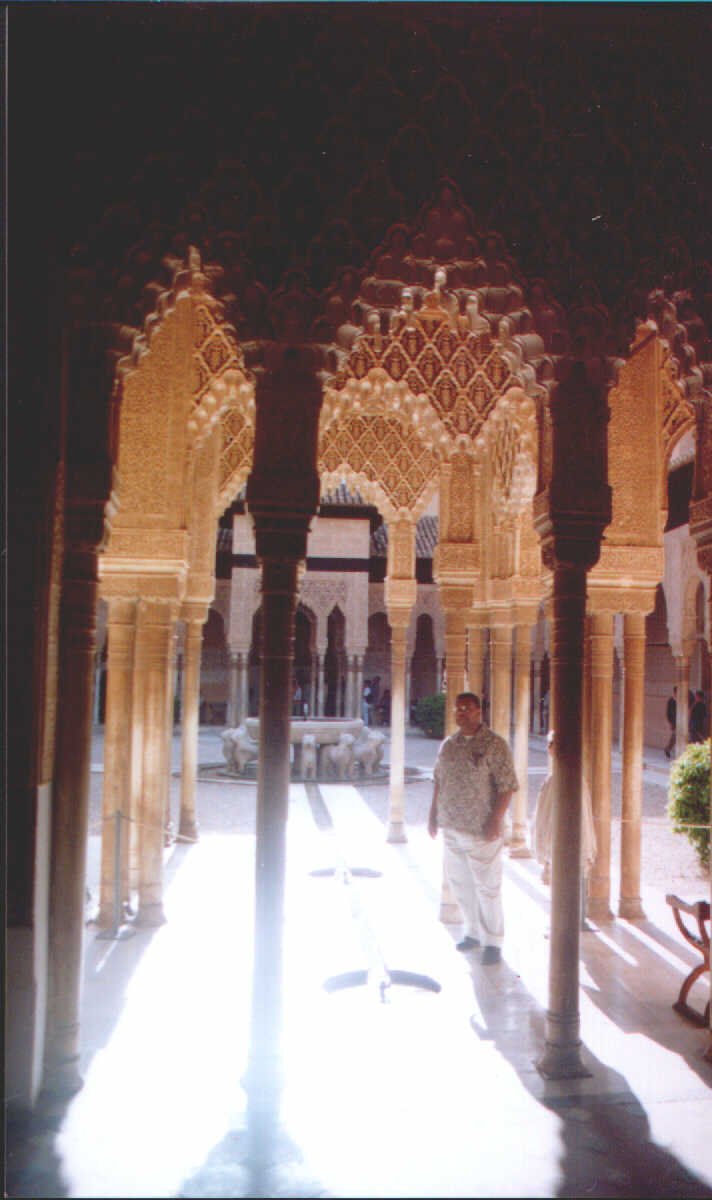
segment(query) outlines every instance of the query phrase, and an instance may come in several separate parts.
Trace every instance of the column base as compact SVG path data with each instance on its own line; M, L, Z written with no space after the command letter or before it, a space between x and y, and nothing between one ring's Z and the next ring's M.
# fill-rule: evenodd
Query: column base
M543 1055L535 1064L538 1071L544 1078L552 1080L582 1078L591 1077L592 1073L585 1065L580 1057L581 1043L570 1046L551 1045L547 1043Z
M134 924L138 926L149 927L158 927L166 923L167 919L165 913L162 902L154 903L147 903L141 904L139 901L139 909Z
M392 843L402 844L407 842L407 838L405 828L405 823L402 821L390 821L389 823L386 841Z
M181 840L185 840L193 842L198 842L199 838L199 827L197 821L188 819L184 820L180 819L178 836Z
M599 899L589 896L587 903L587 916L597 923L614 921L614 915L607 900Z
M441 902L439 914L439 918L442 923L449 924L462 924L462 915L458 905L453 902Z
M41 1095L44 1102L50 1103L57 1100L63 1100L73 1097L84 1085L84 1080L79 1071L79 1056L46 1069Z
M640 897L621 897L619 902L618 915L622 918L630 920L641 920L647 918L643 909Z
M530 848L525 839L513 840L509 848L509 857L520 859L531 859L533 856Z

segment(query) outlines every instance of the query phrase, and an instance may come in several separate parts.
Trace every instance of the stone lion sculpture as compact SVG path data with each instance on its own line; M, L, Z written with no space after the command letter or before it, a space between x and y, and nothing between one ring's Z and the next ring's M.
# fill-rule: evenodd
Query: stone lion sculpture
M337 743L323 746L322 751L322 772L325 777L331 776L340 779L351 778L354 756L354 736L348 733L341 733Z
M355 742L353 747L354 765L360 765L365 776L372 776L380 764L383 757L386 738L385 734L379 730L371 729L364 727L359 737Z
M242 775L248 763L258 758L259 744L249 734L244 722L237 727L224 730L221 734L223 753L229 770L236 774Z
M301 744L301 771L303 779L316 779L317 771L317 745L315 736L312 734L305 734L302 739Z

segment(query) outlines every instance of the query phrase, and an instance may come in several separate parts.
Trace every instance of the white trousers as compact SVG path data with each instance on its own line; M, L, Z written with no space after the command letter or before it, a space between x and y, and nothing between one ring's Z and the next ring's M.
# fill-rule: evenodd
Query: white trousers
M502 947L504 933L504 916L501 896L503 839L499 838L491 842L450 828L443 828L444 846L444 867L450 887L463 915L466 935L478 940L482 945Z

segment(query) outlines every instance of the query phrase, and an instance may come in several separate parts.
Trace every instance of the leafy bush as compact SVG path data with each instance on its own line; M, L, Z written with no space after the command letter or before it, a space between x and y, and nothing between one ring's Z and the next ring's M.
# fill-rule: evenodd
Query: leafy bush
M676 759L672 767L669 780L667 812L672 821L674 831L684 833L695 848L702 866L708 868L710 861L710 776L711 744L709 738L706 742L688 745L680 757Z
M444 737L445 714L445 703L446 699L444 693L438 693L431 696L425 697L416 702L415 711L415 719L416 723L428 737L440 739Z

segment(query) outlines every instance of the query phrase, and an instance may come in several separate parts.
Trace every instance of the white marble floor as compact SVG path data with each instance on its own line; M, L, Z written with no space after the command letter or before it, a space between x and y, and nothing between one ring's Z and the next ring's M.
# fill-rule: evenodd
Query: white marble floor
M543 1045L548 969L548 893L532 860L507 860L505 872L506 939L502 964L488 968L453 948L460 929L439 922L441 849L419 826L402 847L385 844L383 826L353 786L320 785L318 794L294 784L290 804L286 936L284 1151L267 1195L355 1197L712 1196L712 1066L701 1058L709 1035L682 1020L670 1007L696 956L675 932L663 895L647 890L644 922L617 921L581 937L581 1032L588 1079L547 1083L535 1068ZM56 1144L63 1194L75 1197L255 1196L244 1152L245 1096L242 1087L249 1016L254 840L250 833L208 832L198 844L173 847L166 862L166 926L119 941L101 941L88 928L84 1001L85 1085L64 1114ZM377 964L433 978L440 992L393 984L382 996L375 984L327 992L326 979ZM311 874L317 867L377 869L379 876ZM319 829L313 806L326 805L332 828ZM14 1195L48 1195L48 1191L15 1190Z

